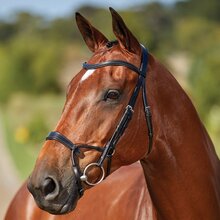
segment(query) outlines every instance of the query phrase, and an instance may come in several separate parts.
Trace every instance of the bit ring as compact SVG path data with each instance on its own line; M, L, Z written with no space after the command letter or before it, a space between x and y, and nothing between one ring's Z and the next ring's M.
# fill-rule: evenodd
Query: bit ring
M104 166L101 166L97 163L92 163L88 164L85 168L83 172L83 174L80 178L82 182L83 181L88 185L93 186L97 185L102 182L105 176L105 171L103 167ZM101 173L102 174L100 179L96 182L95 183L89 182L87 175L86 175L89 168L94 167L92 166L97 167L100 169Z

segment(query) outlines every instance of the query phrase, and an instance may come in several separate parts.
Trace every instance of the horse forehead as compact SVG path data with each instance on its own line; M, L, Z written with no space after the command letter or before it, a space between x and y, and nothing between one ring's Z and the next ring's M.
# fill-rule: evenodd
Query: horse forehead
M82 82L89 78L95 71L95 69L90 69L86 71L83 75L80 80L80 82Z
M94 63L99 63L110 60L120 60L132 63L132 61L136 61L137 59L137 57L133 57L133 59L130 57L132 57L131 55L125 56L126 55L119 50L118 49L116 44L116 48L112 48L111 50L103 52L100 60L100 54L98 54L98 62L97 60L97 56L92 57L89 62ZM121 66L114 67L109 66L104 68L108 68L108 72L112 73L111 74L111 77L115 79L116 80L117 80L125 77L124 73L126 69L125 67ZM97 69L88 69L82 76L80 80L79 81L80 83L90 78L99 70ZM115 69L117 68L117 71L113 71L113 72L109 70L110 68ZM133 78L133 74L131 74L131 78ZM128 71L127 69L126 73Z
M128 81L133 80L134 77L135 79L136 74L135 74L131 71L130 70L131 74L128 74L125 67L121 66L113 67L109 66L111 67L104 67L106 68L110 68L107 70L110 74L110 78L114 81L120 82L119 81L123 82L127 79ZM97 73L100 71L96 69L89 69L83 74L79 82L80 83L82 83L88 80L92 77ZM117 71L113 71L109 69L111 68L113 69L117 68ZM97 76L99 75L100 77L99 73Z

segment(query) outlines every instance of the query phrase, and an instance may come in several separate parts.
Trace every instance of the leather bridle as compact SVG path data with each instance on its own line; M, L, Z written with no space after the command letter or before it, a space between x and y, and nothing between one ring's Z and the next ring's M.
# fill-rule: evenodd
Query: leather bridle
M83 194L84 190L82 184L84 182L89 185L93 186L99 184L104 178L110 174L112 156L114 155L116 145L124 132L128 124L132 117L134 111L134 107L140 90L142 89L142 96L145 115L148 131L149 142L148 151L148 155L150 152L152 147L153 137L153 129L152 124L151 113L150 108L147 101L146 90L146 85L145 80L147 71L148 57L148 53L145 47L141 45L142 52L142 56L140 68L138 68L134 65L125 61L121 60L112 60L99 63L95 64L84 63L83 68L87 70L92 69L96 69L108 66L123 66L130 69L135 72L139 75L137 82L129 101L125 109L124 113L113 134L109 140L104 147L93 146L83 145L77 145L75 144L62 134L57 131L50 132L46 139L47 140L55 140L61 143L72 151L72 157L73 170L75 175L76 181L78 187L78 191L80 198ZM82 172L80 169L78 162L79 157L81 148L84 148L101 152L101 155L97 162L92 163L88 164ZM88 181L87 172L92 168L90 167L95 167L99 168L101 172L101 176L97 182L93 183ZM107 170L105 176L105 171L103 167L103 163L107 157Z

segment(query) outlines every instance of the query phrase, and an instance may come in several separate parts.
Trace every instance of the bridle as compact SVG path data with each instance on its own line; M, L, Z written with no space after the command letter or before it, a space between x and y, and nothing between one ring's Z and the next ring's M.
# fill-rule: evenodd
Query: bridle
M76 183L78 187L78 191L80 198L83 194L84 190L82 184L84 182L91 186L99 184L104 178L110 174L112 156L114 155L116 145L123 134L128 124L132 117L134 110L133 111L140 90L142 89L142 96L145 115L148 131L149 143L148 150L148 154L151 152L153 139L153 129L152 124L151 113L150 108L147 101L146 90L146 85L145 80L147 71L148 57L148 53L145 47L141 44L142 53L141 64L139 68L132 64L122 60L112 60L99 63L95 64L84 63L83 68L87 70L92 69L96 69L108 66L123 66L130 69L135 72L139 75L137 82L132 94L123 114L113 134L109 140L104 147L93 146L83 145L76 145L66 137L60 133L56 131L51 131L45 140L55 140L61 143L66 147L70 149L72 153L71 155L73 167L74 175L75 173ZM88 164L82 172L81 171L78 162L78 158L80 154L80 148L85 148L101 152L101 155L97 162L92 163ZM87 172L92 168L90 167L95 167L99 168L101 172L101 176L98 181L94 183L89 181L87 176ZM103 163L107 157L107 170L105 176L105 171L103 167Z

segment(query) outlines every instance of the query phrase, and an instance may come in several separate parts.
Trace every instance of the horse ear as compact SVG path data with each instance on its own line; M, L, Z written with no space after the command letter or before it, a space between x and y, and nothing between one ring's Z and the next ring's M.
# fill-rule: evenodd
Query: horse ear
M112 15L112 21L113 31L118 40L121 47L126 49L131 52L139 55L140 53L141 55L141 49L140 45L138 41L127 27L124 22L122 18L114 9L110 7L109 9Z
M105 46L108 41L108 40L102 33L92 26L88 20L84 18L81 14L77 12L75 16L77 25L81 33L83 38L89 49L93 52L94 52L100 48L100 47Z

